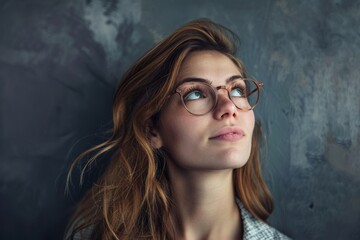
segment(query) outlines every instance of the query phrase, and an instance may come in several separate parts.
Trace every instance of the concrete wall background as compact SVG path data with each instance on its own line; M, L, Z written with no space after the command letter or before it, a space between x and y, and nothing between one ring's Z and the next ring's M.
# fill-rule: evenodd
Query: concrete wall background
M262 123L267 145L264 151L264 172L274 195L276 209L270 221L273 225L295 239L360 239L360 57L360 2L355 0L314 0L310 1L270 0L257 1L233 0L214 1L128 0L117 1L93 0L82 1L38 0L29 1L9 0L0 0L0 228L0 239L60 239L71 207L79 196L64 197L64 174L74 154L96 139L95 134L107 128L111 119L111 104L112 94L120 76L131 63L155 43L184 23L195 18L208 17L227 26L238 34L242 42L239 55L247 66L250 73L265 83L265 90L256 114Z

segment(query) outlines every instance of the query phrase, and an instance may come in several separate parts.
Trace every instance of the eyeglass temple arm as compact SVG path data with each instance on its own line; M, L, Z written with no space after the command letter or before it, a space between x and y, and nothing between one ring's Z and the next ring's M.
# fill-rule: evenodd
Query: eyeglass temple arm
M249 96L255 92L261 89L262 89L264 84L260 82L256 82L257 88L253 90L248 94L246 95Z

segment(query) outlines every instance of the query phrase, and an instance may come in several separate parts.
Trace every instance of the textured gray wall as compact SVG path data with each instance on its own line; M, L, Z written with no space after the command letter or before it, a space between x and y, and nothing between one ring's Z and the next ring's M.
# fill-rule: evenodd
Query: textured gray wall
M360 5L360 1L353 0L271 1L248 1L242 0L204 1L136 0L111 1L89 0L85 1L45 0L22 1L18 0L0 0L0 233L0 239L60 239L70 208L79 197L76 193L73 199L64 196L64 174L74 154L96 139L93 135L110 126L112 94L119 78L126 68L148 48L184 23L195 18L208 17L227 26L238 34L242 41L239 55L247 66L250 73L265 83L265 92L256 113L262 123L267 143L263 157L265 174L274 195L276 209L270 221L273 225L295 239L360 239Z

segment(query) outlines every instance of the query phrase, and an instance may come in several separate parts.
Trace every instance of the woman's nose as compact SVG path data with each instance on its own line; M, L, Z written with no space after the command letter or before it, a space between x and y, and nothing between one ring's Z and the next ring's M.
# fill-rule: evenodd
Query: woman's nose
M228 117L237 117L238 113L238 109L237 108L230 98L227 90L225 89L219 89L218 92L218 100L216 106L214 110L214 114L215 118L220 120L221 119Z

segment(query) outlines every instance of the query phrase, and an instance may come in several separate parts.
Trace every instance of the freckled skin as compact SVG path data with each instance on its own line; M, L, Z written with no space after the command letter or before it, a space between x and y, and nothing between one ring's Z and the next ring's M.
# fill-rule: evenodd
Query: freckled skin
M172 95L169 101L163 109L160 119L161 123L156 135L153 140L157 141L159 147L166 149L171 158L171 163L168 168L177 168L189 171L193 170L200 171L231 169L242 167L247 162L251 148L252 133L254 128L255 120L253 110L244 112L236 108L228 97L226 90L222 89L218 91L218 104L214 110L202 116L195 116L189 113L183 106L179 94ZM177 82L188 77L195 77L204 78L212 82L212 86L226 85L225 80L234 75L242 75L237 67L227 56L215 51L200 51L192 53L186 58L181 67ZM218 139L209 139L220 129L229 126L239 127L246 134L241 139L234 141L229 141Z

